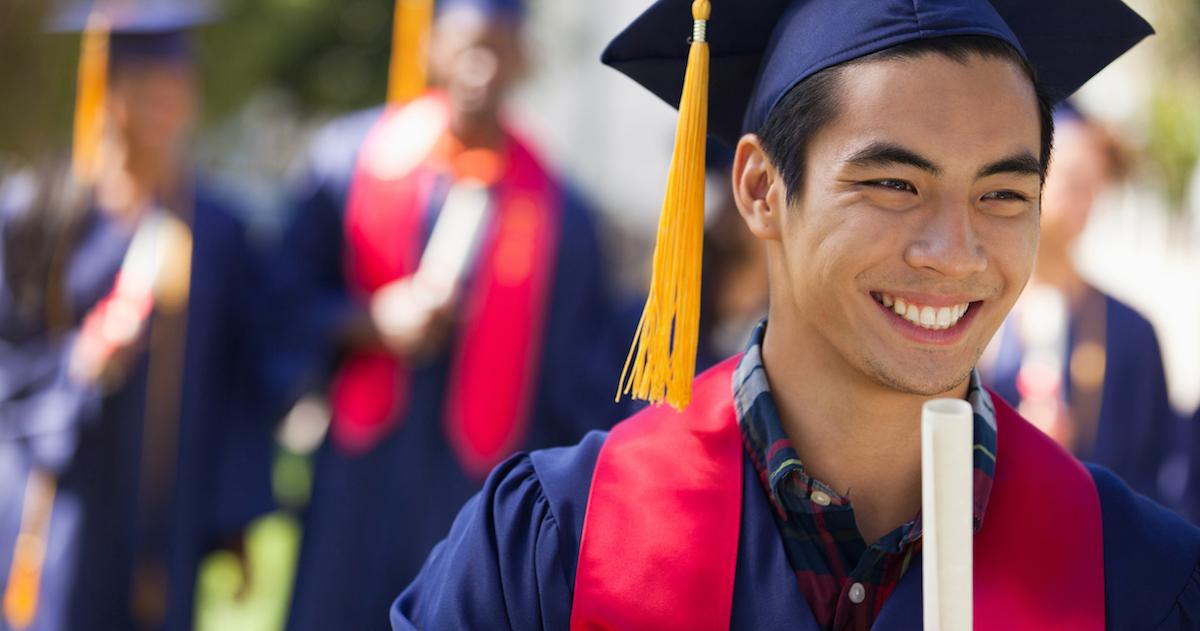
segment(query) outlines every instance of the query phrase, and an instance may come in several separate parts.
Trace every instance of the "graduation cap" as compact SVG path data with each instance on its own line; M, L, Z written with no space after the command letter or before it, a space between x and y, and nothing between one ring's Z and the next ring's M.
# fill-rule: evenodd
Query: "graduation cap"
M991 36L1010 44L1034 69L1041 87L1053 100L1063 100L1098 72L1154 30L1120 0L718 0L658 0L611 42L601 59L681 111L655 252L650 294L622 375L619 393L683 408L690 400L697 341L703 203L704 141L708 133L732 147L744 132L759 130L777 103L797 84L822 70L911 41L961 35ZM707 97L711 79L713 98Z
M103 112L107 91L108 72L112 64L131 61L187 61L192 57L188 31L193 27L214 21L219 15L213 2L205 0L77 0L64 4L51 14L46 31L54 33L81 33L83 38L78 71L72 159L74 175L83 183L91 183L96 175L100 142L103 131Z
M187 31L197 26L215 21L220 13L212 3L201 0L92 0L67 4L52 17L48 28L51 32L82 33L102 29L109 33L109 56L112 61L145 59L154 60L187 60L191 55Z
M427 86L428 43L435 13L460 8L475 10L492 19L509 19L517 21L525 17L525 0L407 0L396 0L394 13L392 51L389 70L388 104L392 106L402 105L423 94Z
M526 10L526 3L522 0L440 0L437 6L439 12L446 11L452 9L464 8L474 10L493 19L519 19L525 16Z

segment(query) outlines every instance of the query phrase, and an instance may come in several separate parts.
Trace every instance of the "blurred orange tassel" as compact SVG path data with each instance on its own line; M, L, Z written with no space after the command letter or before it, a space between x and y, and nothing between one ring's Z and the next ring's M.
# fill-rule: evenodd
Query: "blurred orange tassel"
M56 481L48 474L35 470L29 474L23 506L21 528L13 552L13 558L3 599L4 618L9 628L19 631L31 626L36 616L40 595L40 584L45 556L50 517L56 491Z
M82 37L81 50L77 81L76 104L74 123L73 171L79 182L90 183L94 181L99 165L99 153L104 130L104 113L107 83L109 48L109 36L107 24L95 16L90 22Z
M395 9L387 102L391 105L402 105L423 94L427 86L427 68L428 46L433 20L434 0L396 0Z

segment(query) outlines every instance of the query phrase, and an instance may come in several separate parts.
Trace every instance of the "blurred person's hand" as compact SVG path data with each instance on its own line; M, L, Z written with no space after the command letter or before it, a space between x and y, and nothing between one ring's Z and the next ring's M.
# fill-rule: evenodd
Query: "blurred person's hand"
M451 330L456 296L451 283L435 282L419 274L394 281L382 287L372 295L369 307L370 318L383 346L398 357L406 359L418 359L430 356L442 348Z
M131 364L142 349L145 322L139 322L116 336L99 337L85 334L77 338L70 352L68 367L69 375L75 382L98 387L106 391L110 391L120 386L124 381Z

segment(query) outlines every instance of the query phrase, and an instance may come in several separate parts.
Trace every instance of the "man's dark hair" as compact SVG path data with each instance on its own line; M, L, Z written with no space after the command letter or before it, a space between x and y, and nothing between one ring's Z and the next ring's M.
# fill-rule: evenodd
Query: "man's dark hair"
M913 40L821 71L805 79L789 90L773 109L757 135L769 157L780 171L787 186L789 202L797 199L803 185L808 145L819 131L834 120L838 113L838 89L842 73L855 65L875 61L909 59L930 54L939 54L959 63L966 63L971 56L1008 60L1022 68L1033 84L1037 97L1041 129L1041 175L1044 180L1051 153L1054 127L1052 102L1037 80L1034 70L1010 44L994 37L970 35Z

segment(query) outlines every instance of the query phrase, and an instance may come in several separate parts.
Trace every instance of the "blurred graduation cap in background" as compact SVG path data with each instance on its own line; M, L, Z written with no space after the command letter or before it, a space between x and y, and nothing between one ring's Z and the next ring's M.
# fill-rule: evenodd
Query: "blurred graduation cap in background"
M189 29L214 21L219 17L218 7L210 0L65 0L51 11L46 30L51 33L81 33L83 38L78 71L72 159L74 176L84 184L95 180L99 157L99 147L103 132L103 114L110 65L140 61L188 62L192 57Z
M103 31L109 35L109 57L114 62L124 59L189 60L191 53L188 33L191 28L216 21L221 13L211 0L89 0L63 3L47 23L48 32L65 33L84 33L92 30Z
M705 142L707 133L733 147L743 133L759 130L776 104L798 83L823 70L905 42L949 36L976 35L998 38L1014 47L1033 67L1043 90L1055 101L1061 100L1154 30L1120 0L924 0L739 0L726 2L702 0L658 0L611 42L602 59L681 111L654 261L650 293L621 382L622 392L654 402L665 401L680 409L689 403L694 374L701 253Z

